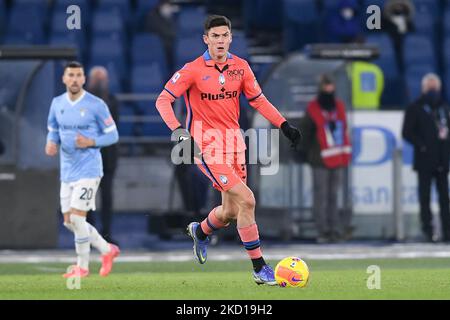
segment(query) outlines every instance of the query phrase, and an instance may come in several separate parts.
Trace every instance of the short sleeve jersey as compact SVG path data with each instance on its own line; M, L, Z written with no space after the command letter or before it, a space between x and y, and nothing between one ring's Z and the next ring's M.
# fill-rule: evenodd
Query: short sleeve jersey
M246 149L239 125L240 106L239 101L240 94L243 92L249 101L257 98L263 93L247 61L229 53L225 63L217 65L207 51L202 55L175 73L165 86L165 90L175 98L184 95L187 110L186 127L204 152L211 149L220 150L224 153L241 152Z
M71 101L66 93L54 98L51 105L48 118L48 127L49 133L47 139L52 141L60 145L60 168L61 174L60 179L64 182L72 182L87 178L94 178L103 176L103 169L100 148L96 147L82 149L76 147L76 137L78 133L86 137L94 139L99 136L117 129L114 121L106 104L99 98L85 91L81 97L75 101Z

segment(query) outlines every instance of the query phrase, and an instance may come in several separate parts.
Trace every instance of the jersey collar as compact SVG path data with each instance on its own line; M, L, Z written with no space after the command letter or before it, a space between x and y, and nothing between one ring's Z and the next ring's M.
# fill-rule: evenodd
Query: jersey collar
M86 92L83 88L83 93L81 94L79 98L74 101L70 100L68 93L66 91L66 98L69 103L73 106L83 99L86 93Z
M215 64L214 60L211 57L208 50L206 50L203 55L203 57L204 61L207 66L212 66L212 68ZM235 64L235 60L233 56L233 55L228 52L227 55L227 59L226 63L229 65L231 65Z

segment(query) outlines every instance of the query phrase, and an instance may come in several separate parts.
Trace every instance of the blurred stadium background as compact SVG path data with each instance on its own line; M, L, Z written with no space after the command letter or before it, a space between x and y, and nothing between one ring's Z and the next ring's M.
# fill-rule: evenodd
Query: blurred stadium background
M334 0L234 0L168 1L174 10L170 22L173 38L167 51L164 35L149 31L149 14L159 5L157 0L0 0L0 53L15 51L20 58L0 56L0 138L4 146L0 161L0 249L73 248L72 235L62 227L59 212L58 160L45 157L46 119L52 97L61 94L65 89L60 81L65 59L41 59L38 52L54 52L62 58L65 48L75 48L75 57L89 69L95 65L106 66L110 75L110 90L120 102L120 159L114 183L114 207L113 236L123 248L189 248L190 244L181 232L186 222L199 215L205 215L219 197L198 171L188 169L187 175L191 181L191 197L196 205L187 208L174 175L175 168L170 161L169 132L157 113L154 103L165 82L175 70L206 50L201 38L204 18L210 13L227 15L233 23L232 53L248 59L268 98L291 120L297 119L316 92L317 76L323 72L333 73L338 81L338 94L346 103L351 124L354 152L352 165L348 171L345 190L341 196L341 208L353 213L354 240L414 240L419 234L416 178L411 169L411 148L402 141L400 134L403 112L407 104L420 94L420 80L425 73L433 71L442 77L447 98L450 93L449 71L450 43L450 0L414 0L413 30L407 33L402 51L398 52L386 30L368 30L366 8L373 3L383 8L385 0L343 1L355 6L358 24L352 27L352 40L333 32L332 20L342 1ZM311 176L308 166L299 163L295 154L282 145L280 149L280 170L275 176L259 176L259 165L250 165L249 182L258 199L257 217L264 240L312 241L316 235L311 213ZM359 59L315 59L311 54L311 44L350 43L375 45L380 56L364 61L378 67L365 79L356 69ZM242 126L264 129L269 125L242 100ZM81 10L81 30L67 30L68 5L77 4ZM369 82L370 101L360 102L357 83ZM236 240L235 229L220 233L219 244ZM183 118L184 102L179 100L175 110ZM33 51L37 56L26 55Z

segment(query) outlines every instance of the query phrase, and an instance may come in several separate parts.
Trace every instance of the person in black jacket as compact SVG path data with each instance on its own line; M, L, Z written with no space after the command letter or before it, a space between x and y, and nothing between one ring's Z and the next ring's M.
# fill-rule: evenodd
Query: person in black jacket
M448 176L449 172L450 148L449 125L450 121L449 116L449 107L444 101L441 96L441 82L437 74L429 73L422 78L422 95L413 103L408 107L405 115L402 133L404 139L413 145L414 149L413 169L418 173L420 212L423 233L427 241L433 242L437 239L433 233L432 220L432 215L430 205L431 182L434 178L436 185L439 197L439 202L442 231L442 240L446 242L450 240L450 234L449 189Z
M116 144L111 146L101 149L103 164L104 175L100 184L101 198L101 216L102 228L101 233L107 242L118 243L112 239L111 231L113 200L113 182L118 160L118 145ZM88 90L93 94L99 97L105 101L116 124L119 122L118 103L114 96L109 91L109 79L107 70L101 66L95 66L90 71L88 83Z

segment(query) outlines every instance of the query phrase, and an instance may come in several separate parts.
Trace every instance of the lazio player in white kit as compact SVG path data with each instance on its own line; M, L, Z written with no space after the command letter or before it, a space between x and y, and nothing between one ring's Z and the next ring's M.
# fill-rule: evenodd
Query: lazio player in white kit
M51 105L48 120L48 133L45 151L48 156L56 156L60 149L60 176L61 184L60 195L61 209L64 216L64 226L75 234L75 247L77 255L77 264L69 268L68 272L62 275L66 278L75 277L86 277L89 273L89 258L91 245L100 251L102 258L101 276L106 276L110 273L114 259L120 252L118 247L105 241L93 226L86 221L87 212L95 209L95 198L103 172L100 148L116 143L118 139L118 134L116 126L106 105L103 100L87 92L83 88L85 81L83 66L77 62L69 62L64 69L63 82L66 86L66 93L54 98Z

